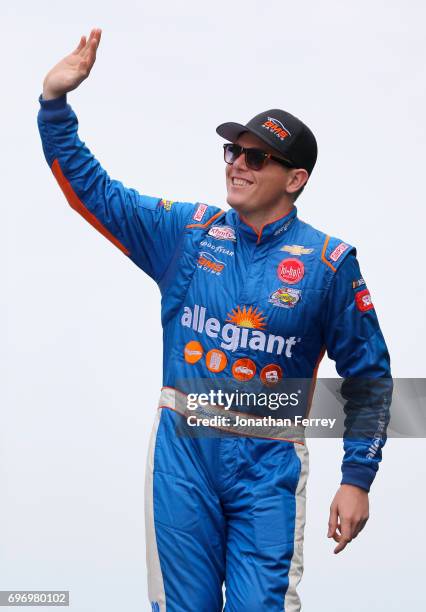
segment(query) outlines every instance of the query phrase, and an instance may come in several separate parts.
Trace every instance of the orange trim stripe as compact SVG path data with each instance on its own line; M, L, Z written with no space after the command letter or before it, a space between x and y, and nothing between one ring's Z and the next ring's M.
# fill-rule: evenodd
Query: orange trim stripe
M322 261L327 265L334 271L332 272L336 272L336 268L326 259L325 254L330 238L331 237L327 235L324 243L322 251L321 256Z
M262 231L264 226L261 227L260 231L258 231L250 222L249 224L248 220L241 214L239 215L242 221L253 230L258 238L257 241L257 243L259 243L261 236Z
M55 159L52 164L51 169L70 206L75 210L103 235L109 240L126 255L129 256L130 252L121 242L114 237L86 207L77 196L68 180L64 175L60 166L58 159Z
M285 218L287 216L291 213L292 213L295 207L293 205L293 208L288 212L280 216L273 219L262 225L259 231L252 225L250 224L242 214L239 215L242 220L243 220L245 224L252 228L258 237L257 244L260 242L263 230L267 225L270 225L281 219Z
M208 221L203 224L190 224L185 227L187 228L205 228L209 226L212 222L220 216L226 213L224 212L226 211L219 211L219 212L212 216Z

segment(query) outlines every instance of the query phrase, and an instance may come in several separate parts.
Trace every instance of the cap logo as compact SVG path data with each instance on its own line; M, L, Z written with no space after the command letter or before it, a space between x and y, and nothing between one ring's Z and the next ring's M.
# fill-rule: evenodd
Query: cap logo
M272 117L268 117L267 121L264 122L261 127L263 127L269 131L277 136L280 140L284 140L286 137L291 136L290 131L278 120Z

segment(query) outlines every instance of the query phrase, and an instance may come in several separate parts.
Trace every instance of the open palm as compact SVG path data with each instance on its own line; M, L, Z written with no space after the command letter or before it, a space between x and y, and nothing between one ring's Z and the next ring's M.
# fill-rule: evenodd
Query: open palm
M91 32L87 41L85 36L81 37L79 44L74 51L73 51L54 66L47 74L44 80L43 87L43 98L48 99L58 97L77 88L83 80L88 77L96 59L96 54L101 38L101 29L93 29Z

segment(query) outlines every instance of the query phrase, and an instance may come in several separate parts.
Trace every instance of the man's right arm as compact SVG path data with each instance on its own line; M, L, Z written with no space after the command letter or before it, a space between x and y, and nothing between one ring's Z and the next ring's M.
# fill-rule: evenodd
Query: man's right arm
M38 124L46 160L70 205L99 231L157 282L161 279L166 270L185 227L190 222L195 210L194 205L189 203L168 203L159 198L140 195L136 190L126 187L119 181L111 179L94 156L78 136L78 119L64 95L46 100L41 95L39 99L41 107L38 116Z
M77 118L65 96L88 78L95 63L101 37L101 29L94 28L87 39L83 35L77 47L52 67L45 76L43 83L43 93L39 99L41 106L38 117L38 125L47 162L71 206L157 282L163 277L172 259L187 224L195 213L194 205L187 203L175 203L172 208L161 199L141 195L135 190L124 187L121 182L111 179L79 137L77 132L78 124Z

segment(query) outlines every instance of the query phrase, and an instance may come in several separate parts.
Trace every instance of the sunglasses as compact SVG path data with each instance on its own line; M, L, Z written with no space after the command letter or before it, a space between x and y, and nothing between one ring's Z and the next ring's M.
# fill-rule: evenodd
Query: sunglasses
M244 153L247 167L253 170L261 170L264 166L268 159L273 160L288 168L294 168L295 166L288 160L275 156L257 148L246 148L234 143L226 143L223 145L224 149L224 159L227 164L233 164L242 153Z

